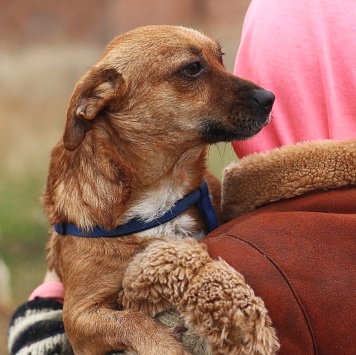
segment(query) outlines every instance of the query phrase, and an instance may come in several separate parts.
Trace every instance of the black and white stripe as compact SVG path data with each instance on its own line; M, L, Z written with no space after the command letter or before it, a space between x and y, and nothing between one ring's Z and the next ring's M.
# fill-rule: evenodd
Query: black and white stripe
M65 335L64 326L62 316L62 304L52 299L37 298L23 304L17 309L13 315L9 326L8 335L8 347L10 355L74 355L73 351ZM209 355L210 352L205 341L198 336L193 329L186 326L182 317L176 311L170 310L157 315L157 321L168 328L172 329L176 327L184 326L188 330L182 334L182 342L191 353L195 355ZM126 351L113 352L109 355L137 355L134 351L126 350Z
M18 308L12 317L8 332L8 347L10 355L72 355L73 351L65 335L62 317L62 304L52 299L47 299L37 298L32 301L27 302Z

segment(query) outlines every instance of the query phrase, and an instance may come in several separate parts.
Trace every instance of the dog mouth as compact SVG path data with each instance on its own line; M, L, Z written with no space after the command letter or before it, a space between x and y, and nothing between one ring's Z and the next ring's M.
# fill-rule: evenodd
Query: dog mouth
M200 132L201 136L203 140L210 144L214 143L223 142L230 142L236 140L246 140L256 135L269 123L270 119L270 115L269 114L264 117L257 120L250 120L244 121L236 125L225 125L219 122L215 121L206 121L201 125Z
M200 128L201 137L208 143L229 142L235 140L245 140L254 136L260 132L264 126L268 124L270 120L270 116L275 98L274 94L262 88L258 88L247 92L243 95L243 99L240 99L234 102L224 119L215 119L210 116L210 119L206 119Z

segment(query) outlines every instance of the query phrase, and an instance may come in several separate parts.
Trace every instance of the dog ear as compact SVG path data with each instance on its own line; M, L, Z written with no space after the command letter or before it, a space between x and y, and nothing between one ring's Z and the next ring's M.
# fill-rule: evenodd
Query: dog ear
M115 69L93 67L77 84L70 99L68 107L66 124L63 137L64 147L68 150L73 151L79 146L84 139L86 134L92 127L93 120L114 100L118 98L124 83L121 74Z

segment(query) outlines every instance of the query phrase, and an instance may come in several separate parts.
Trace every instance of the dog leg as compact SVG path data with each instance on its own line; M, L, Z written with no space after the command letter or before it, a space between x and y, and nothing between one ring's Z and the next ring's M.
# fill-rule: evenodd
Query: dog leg
M134 312L129 310L117 311L106 308L97 308L79 312L74 317L67 308L64 313L64 323L72 325L66 328L66 333L76 355L104 355L111 352L129 349L135 352L139 355L167 355L167 353L174 355L187 355L189 354L177 340L165 329L152 319L151 317L140 312Z
M251 354L270 355L275 354L279 346L274 330L262 300L256 296L251 288L246 284L242 275L223 261L213 261L206 251L204 246L191 239L176 241L170 239L151 243L146 249L135 257L126 270L123 285L124 289L121 300L124 307L131 307L135 310L141 310L152 315L169 307L175 307L184 317L189 325L194 327L197 333L208 341L212 354Z

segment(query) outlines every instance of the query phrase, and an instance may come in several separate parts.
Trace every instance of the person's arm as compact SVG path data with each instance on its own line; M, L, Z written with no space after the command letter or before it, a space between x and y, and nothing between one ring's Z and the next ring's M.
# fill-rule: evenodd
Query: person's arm
M33 291L27 302L23 304L16 310L11 319L8 332L8 349L10 355L21 354L61 354L66 355L73 354L71 347L65 335L62 316L63 298L63 286L56 274L48 271L45 276L44 282Z
M49 298L54 299L63 304L63 285L59 277L55 272L56 271L51 271L47 270L43 283L36 288L31 294L28 300L31 301L38 297L43 298Z
M38 297L25 303L18 308L13 315L10 324L8 332L8 349L10 355L21 354L73 354L71 348L65 335L62 314L62 303L50 298L40 298Z
M63 285L56 273L47 271L43 283L34 290L31 294L28 301L20 306L12 316L8 332L8 349L10 355L21 355L25 354L44 355L54 354L63 355L70 355L74 354L65 334L62 315L63 303ZM194 355L206 355L208 352L205 341L197 336L193 328L183 332L181 341ZM164 326L171 329L185 327L183 320L177 312L169 310L156 315L156 320ZM115 352L111 355L133 355L137 354L128 350Z

